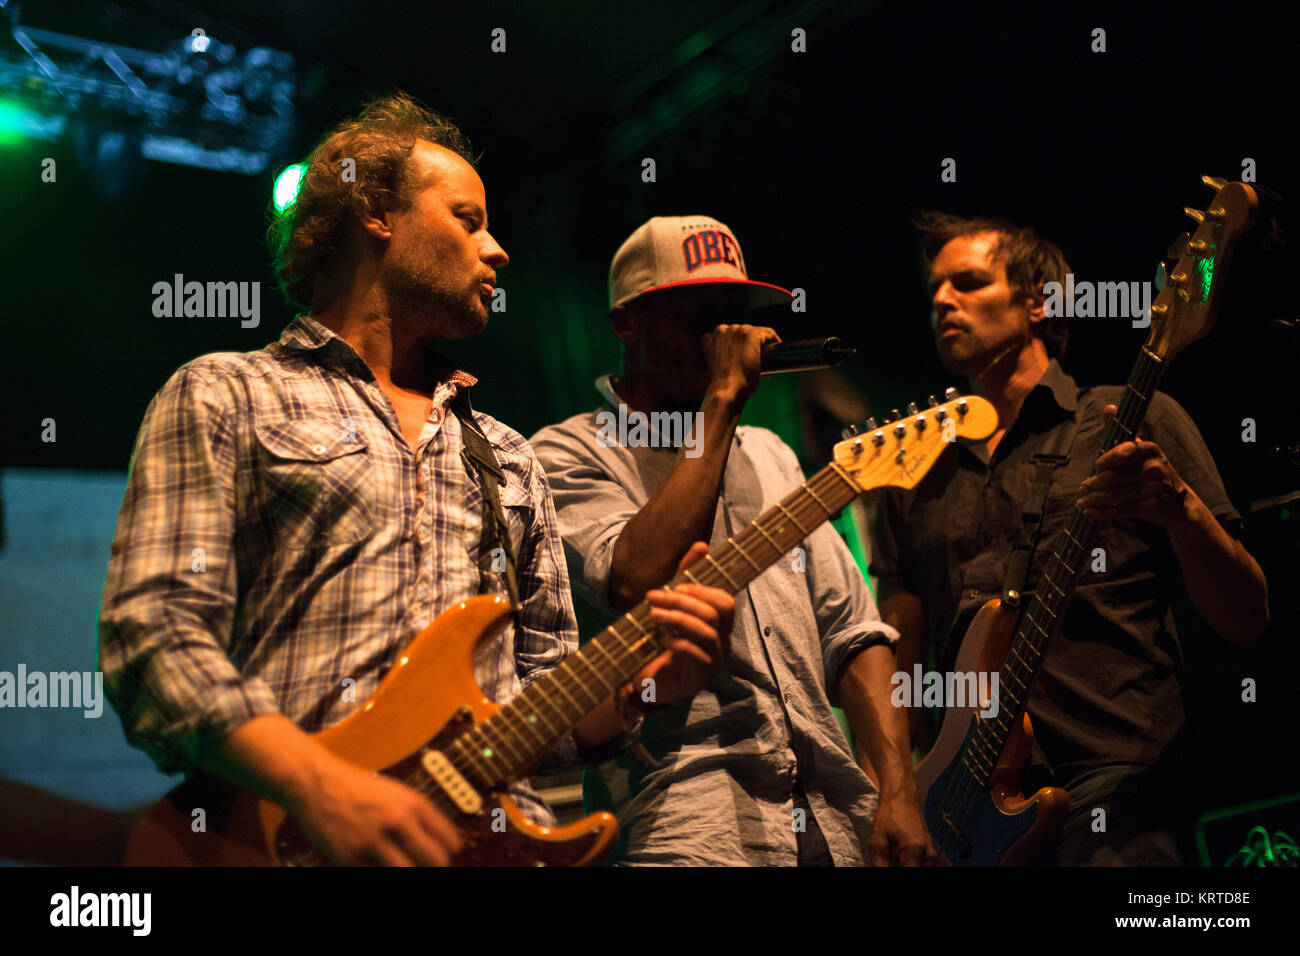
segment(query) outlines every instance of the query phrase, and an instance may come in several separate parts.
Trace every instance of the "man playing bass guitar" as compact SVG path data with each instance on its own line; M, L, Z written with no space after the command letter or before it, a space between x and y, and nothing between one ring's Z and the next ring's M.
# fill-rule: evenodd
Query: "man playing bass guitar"
M1053 785L1067 789L1071 804L1054 862L1064 865L1178 865L1179 854L1169 822L1172 769L1185 719L1179 677L1180 652L1170 608L1171 583L1181 573L1196 609L1223 638L1244 646L1258 638L1268 621L1266 584L1261 569L1239 540L1242 526L1195 425L1173 400L1157 391L1136 440L1119 443L1098 460L1104 433L1124 389L1113 387L1079 388L1058 364L1067 339L1066 319L1045 314L1044 284L1063 281L1070 269L1059 249L1029 230L1002 221L929 214L921 221L936 346L945 367L963 376L998 409L1000 428L985 445L957 446L911 492L885 491L874 523L872 573L878 577L881 614L901 635L899 666L906 673L918 661L951 672L966 626L984 603L1011 588L1030 594L1052 543L1078 501L1085 517L1102 523L1093 542L1105 560L1085 570L1047 649L1028 699L1035 744L1022 791ZM1095 807L1106 808L1106 828L1096 833L1091 825ZM1038 526L1031 551L1024 548L1026 520Z

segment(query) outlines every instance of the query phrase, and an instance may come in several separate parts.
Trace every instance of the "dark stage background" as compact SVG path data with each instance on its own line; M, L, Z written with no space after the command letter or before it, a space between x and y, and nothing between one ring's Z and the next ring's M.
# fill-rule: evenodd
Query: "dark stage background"
M3 194L5 468L124 469L146 404L175 367L206 351L255 349L272 340L294 313L276 297L262 238L274 175L368 96L401 87L459 122L480 152L494 234L513 258L500 277L509 302L483 335L448 350L480 379L475 404L526 434L594 404L591 380L618 362L604 299L609 258L628 232L651 214L705 213L723 220L740 236L752 278L806 290L808 312L772 319L784 336L842 334L861 350L845 370L877 414L953 384L935 359L911 218L929 208L1027 221L1063 247L1077 276L1098 281L1149 281L1171 238L1192 225L1180 208L1208 204L1202 173L1238 180L1249 157L1259 182L1290 198L1295 192L1296 30L1285 5L1253 4L1197 12L1184 5L1011 5L843 2L535 3L163 3L27 2L20 15L25 25L157 51L198 29L240 50L264 45L293 55L296 131L262 174L246 175L157 162L140 162L117 199L72 141L6 137L0 147ZM1193 761L1186 766L1190 813L1296 790L1296 514L1300 501L1250 514L1251 503L1300 488L1295 461L1274 449L1298 442L1296 384L1300 366L1294 335L1272 321L1298 315L1290 262L1249 239L1228 275L1229 299L1214 333L1179 357L1163 384L1199 424L1271 579L1274 627L1255 651L1238 653L1191 623L1184 632ZM152 286L177 274L201 281L261 281L261 325L244 330L237 319L154 318ZM1123 319L1075 320L1065 366L1080 382L1123 382L1146 334ZM754 417L788 415L793 389L767 385ZM1259 704L1233 707L1245 676L1260 681ZM43 158L57 160L57 182L41 181ZM941 161L956 159L956 182L941 182ZM1243 418L1257 421L1257 441L1242 442ZM41 441L45 418L57 420L57 442ZM657 181L642 182L642 159L655 159ZM506 30L506 53L492 52L492 30ZM806 52L791 51L793 29L806 30ZM1092 52L1094 28L1105 29L1106 52ZM86 107L106 129L116 121Z

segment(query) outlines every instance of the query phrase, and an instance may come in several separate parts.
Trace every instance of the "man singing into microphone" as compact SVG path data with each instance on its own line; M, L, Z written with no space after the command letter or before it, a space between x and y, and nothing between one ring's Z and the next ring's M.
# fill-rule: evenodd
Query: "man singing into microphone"
M835 530L824 524L806 538L798 550L754 579L737 597L732 647L724 668L694 700L665 706L654 701L653 686L637 685L627 705L644 712L640 755L630 749L599 768L615 812L627 833L626 864L787 865L922 864L935 858L917 806L903 713L888 702L897 632L882 623L862 576ZM795 454L769 430L737 426L741 410L759 383L761 347L779 340L773 329L745 324L750 308L791 302L787 290L749 280L739 244L728 227L706 216L655 217L636 229L615 255L610 272L611 323L623 346L622 373L597 380L604 407L543 429L530 440L550 479L574 589L593 605L612 613L625 611L672 576L682 553L698 538L718 547L804 481ZM625 431L617 444L603 428L612 408L621 420L630 412L658 413L650 422L698 423L689 449ZM831 709L839 701L879 775L879 790L856 763Z

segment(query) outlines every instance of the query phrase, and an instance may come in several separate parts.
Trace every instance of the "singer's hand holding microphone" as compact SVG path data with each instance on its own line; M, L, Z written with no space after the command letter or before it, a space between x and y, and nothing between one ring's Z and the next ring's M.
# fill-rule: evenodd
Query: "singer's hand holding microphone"
M838 337L826 337L785 342L770 328L745 325L720 325L701 339L711 376L710 393L716 396L730 398L742 404L751 396L757 387L759 377L785 372L797 372L838 366L856 353L855 349L846 345Z
M771 328L739 324L726 324L718 326L702 337L701 343L709 370L710 380L707 393L718 399L739 406L744 404L757 388L762 370L762 348L766 343L780 343L780 336Z

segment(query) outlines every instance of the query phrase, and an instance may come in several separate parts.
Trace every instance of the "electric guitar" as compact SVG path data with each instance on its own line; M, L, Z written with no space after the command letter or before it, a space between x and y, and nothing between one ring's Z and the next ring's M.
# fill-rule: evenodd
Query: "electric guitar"
M1032 748L1032 725L1025 710L1030 690L1050 638L1067 605L1085 561L1095 524L1076 507L1056 540L1035 591L1021 611L993 598L979 610L963 637L953 670L960 672L999 673L999 706L996 718L981 717L986 701L948 709L935 745L915 770L918 792L931 837L944 859L954 865L1026 865L1034 862L1063 825L1069 804L1067 792L1052 786L1025 797L1019 785ZM1187 207L1184 211L1199 224L1150 308L1150 333L1132 370L1116 416L1103 439L1102 454L1136 435L1163 372L1178 350L1212 330L1224 273L1237 239L1251 224L1258 199L1252 187L1212 177L1202 179L1217 192L1206 213Z
M603 811L564 827L543 827L525 818L505 788L522 777L589 712L661 652L647 602L642 602L502 707L487 699L472 677L475 647L499 634L511 615L507 599L483 594L445 611L415 638L369 700L353 715L313 736L319 744L359 766L395 777L422 793L460 829L465 846L454 861L458 865L587 865L602 862L616 837L614 816ZM675 577L666 587L690 582L738 591L861 493L882 486L913 487L953 440L983 441L996 430L997 414L985 399L949 393L947 400L874 431L836 443L832 462L720 548ZM215 779L201 776L171 792L152 807L132 836L126 856L127 865L321 865L327 862L280 805Z

